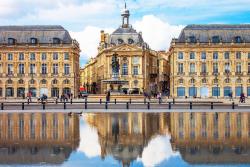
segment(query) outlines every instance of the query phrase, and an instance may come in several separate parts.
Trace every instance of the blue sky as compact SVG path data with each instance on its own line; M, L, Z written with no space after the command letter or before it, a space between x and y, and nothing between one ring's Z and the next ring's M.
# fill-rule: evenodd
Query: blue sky
M80 42L82 51L81 56L81 64L83 65L89 57L94 57L97 52L100 30L104 30L110 33L118 27L121 23L120 12L124 6L124 0L49 0L0 0L0 19L1 25L39 25L44 24L61 25L65 27L71 34L75 38ZM172 37L177 37L181 29L188 24L203 24L220 23L229 24L250 23L250 0L177 0L127 0L127 5L131 13L131 23L138 31L142 31L144 39L149 44L152 49L159 50L166 50L169 46Z

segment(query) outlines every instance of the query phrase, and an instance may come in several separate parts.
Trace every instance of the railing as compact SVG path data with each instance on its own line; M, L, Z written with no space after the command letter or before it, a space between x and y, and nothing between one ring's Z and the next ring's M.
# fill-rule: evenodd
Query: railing
M52 110L57 109L61 110L70 109L122 109L148 109L146 110L153 109L158 109L156 110L162 109L166 110L177 109L187 109L185 110L202 109L235 109L242 108L242 106L238 106L233 101L231 104L227 104L220 102L214 102L210 101L204 102L196 102L192 101L180 102L176 102L175 99L164 102L160 100L156 101L149 101L145 99L142 101L137 101L130 99L126 101L118 101L116 98L111 101L107 101L100 99L97 101L89 101L86 99L83 101L76 101L72 100L66 101L67 100L60 101L57 99L52 101L33 102L29 101L9 102L0 102L0 109L3 110L39 110Z
M197 75L197 72L189 72L189 75Z
M200 75L206 76L207 74L208 76L208 72L201 72Z
M177 75L185 75L185 72L178 72Z

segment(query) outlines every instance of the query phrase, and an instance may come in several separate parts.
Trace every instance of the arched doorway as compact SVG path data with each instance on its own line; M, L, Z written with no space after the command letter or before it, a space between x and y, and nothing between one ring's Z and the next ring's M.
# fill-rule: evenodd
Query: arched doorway
M204 97L202 98L207 97L208 97L209 92L208 87L201 87L200 89L200 93L201 97Z
M29 92L30 92L32 97L37 97L35 96L37 95L36 88L32 87L30 89L29 87Z
M59 97L59 88L55 87L53 88L51 88L51 97Z
M20 87L18 88L17 89L17 97L21 97L25 96L25 88L21 87Z
M6 97L14 97L14 88L12 87L7 87L6 90Z
M63 88L63 93L66 94L70 94L71 93L71 89L67 87L65 88Z

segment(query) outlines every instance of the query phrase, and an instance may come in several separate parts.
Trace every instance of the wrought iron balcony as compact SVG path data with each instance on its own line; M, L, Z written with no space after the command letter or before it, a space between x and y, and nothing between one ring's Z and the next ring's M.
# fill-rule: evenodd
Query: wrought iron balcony
M18 73L17 76L20 77L24 77L26 75L23 73Z
M241 72L235 72L235 75L242 76L244 74Z
M197 72L189 72L189 75L197 75Z
M185 72L178 72L177 75L185 75Z
M201 72L200 75L206 76L207 74L208 76L208 72Z
M231 75L231 72L230 71L226 71L225 70L224 75L228 75L226 76Z

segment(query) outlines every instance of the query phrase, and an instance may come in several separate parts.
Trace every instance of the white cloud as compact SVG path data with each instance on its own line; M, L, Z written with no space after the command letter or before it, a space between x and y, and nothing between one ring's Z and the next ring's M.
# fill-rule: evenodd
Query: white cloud
M175 156L179 156L179 153L175 152L172 151L170 140L170 136L157 136L157 137L153 139L149 142L147 147L144 148L141 158L138 158L138 161L143 161L141 162L145 165L143 166L156 166L165 160L167 160L171 157Z
M80 139L81 137L80 144L78 150L78 151L82 152L89 158L95 157L100 155L101 153L101 148L99 144L97 130L93 128L90 127L87 123L83 123L82 125L81 123L80 134Z
M151 15L146 15L140 20L135 22L134 26L137 31L142 31L142 35L145 42L146 41L152 49L157 50L167 50L170 45L171 39L174 37L178 37L179 34L183 26L179 26L171 25L168 23L161 20L155 16ZM95 57L98 53L97 49L100 41L100 31L103 30L107 33L112 33L118 25L117 25L113 28L104 28L92 26L88 26L83 29L82 31L76 32L71 31L70 33L72 37L76 39L80 44L81 50L82 50L81 57L81 61L85 61L91 57Z
M166 22L165 22L153 15L147 15L143 17L142 20L135 22L134 26L138 31L142 31L142 33L144 41L146 41L152 49L157 50L167 50L170 45L171 39L178 36L180 34L181 30L184 26L181 26L171 25Z
M103 30L106 32L110 33L115 29L111 28L105 28L103 29L99 27L90 26L86 26L83 31L77 32L70 32L71 36L77 40L80 44L81 50L81 59L84 60L85 60L91 57L95 57L97 55L98 51L97 49L100 41L100 31Z

